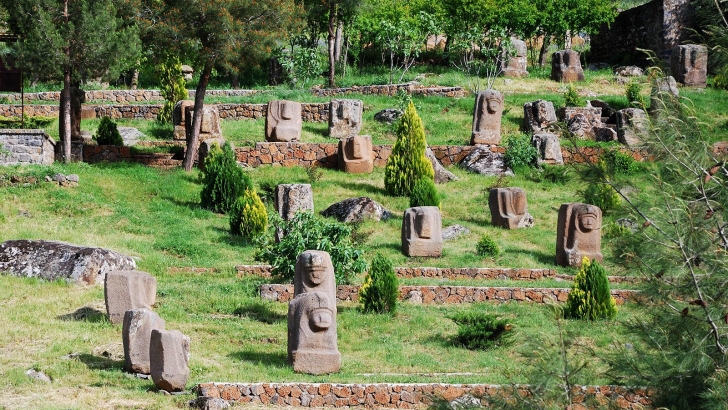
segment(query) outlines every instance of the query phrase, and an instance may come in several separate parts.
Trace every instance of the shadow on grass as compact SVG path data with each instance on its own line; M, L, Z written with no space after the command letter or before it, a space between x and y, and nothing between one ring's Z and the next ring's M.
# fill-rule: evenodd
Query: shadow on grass
M267 304L257 302L246 306L236 308L233 313L240 316L263 323L272 324L287 320L287 316L271 310Z
M101 311L95 307L89 306L84 306L71 313L63 315L57 316L57 319L65 321L83 321L87 322L96 323L108 322L108 317L105 311Z
M312 134L318 135L324 137L328 137L328 129L322 129L313 124L308 124L304 123L302 126L302 131L310 132Z
M159 198L166 201L168 201L177 206L187 208L191 210L197 210L202 209L200 202L196 201L185 201L179 200L172 196L164 195Z
M354 182L352 183L346 183L346 187L352 190L365 192L366 193L371 194L388 195L385 189L370 184L358 182Z
M110 358L103 356L98 356L86 353L82 353L77 356L78 360L85 364L89 369L117 369L121 370L123 368L124 360L114 360Z
M385 249L394 250L400 252L401 252L402 249L400 244L392 243L384 243L382 244L370 245L371 248L377 250L375 249L387 250Z
M287 360L287 355L284 353L268 353L256 351L241 351L239 352L228 355L231 359L260 364L266 366L271 366L284 367L288 365Z

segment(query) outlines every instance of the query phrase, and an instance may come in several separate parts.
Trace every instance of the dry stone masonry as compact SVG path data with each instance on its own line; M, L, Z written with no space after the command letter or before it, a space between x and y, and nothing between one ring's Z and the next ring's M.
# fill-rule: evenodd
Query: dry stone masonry
M48 166L53 164L55 155L55 148L56 142L42 130L24 129L4 129L0 131L0 164L5 165L24 165L35 164Z

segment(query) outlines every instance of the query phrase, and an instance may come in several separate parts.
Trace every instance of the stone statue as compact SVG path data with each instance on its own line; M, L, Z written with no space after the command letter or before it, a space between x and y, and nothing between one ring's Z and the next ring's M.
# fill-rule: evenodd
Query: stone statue
M706 87L708 59L708 49L706 46L694 44L687 44L685 45L679 45L674 48L671 55L671 65L672 73L677 82L681 83L686 86L699 87Z
M520 188L496 188L489 191L489 209L490 207L492 225L508 229L514 229L534 226L534 220L527 210L527 204L526 193Z
M581 265L581 260L585 256L592 260L602 261L601 246L601 236L602 210L597 206L581 203L568 203L561 205L558 216L557 231L556 264L562 266L572 266L577 267Z
M300 141L302 125L301 108L301 104L297 102L282 100L270 101L267 108L266 123L266 140L270 142L291 142Z
M473 125L471 140L471 145L486 144L499 144L501 140L500 130L501 124L501 119L504 106L504 98L502 94L492 89L488 89L477 94L475 102Z
M288 360L296 372L312 374L324 374L336 372L340 369L341 357L337 345L336 318L336 287L333 267L329 254L325 252L308 250L299 255L297 259L294 280L294 299L289 303L288 316Z
M416 207L407 209L404 214L401 237L403 253L407 256L415 256L440 257L442 253L442 235L441 216L439 208L434 206L426 206L422 207Z
M573 50L563 50L555 52L552 56L552 69L550 78L554 81L565 82L583 81L585 79L583 69L581 65L579 53Z
M563 156L561 150L559 138L556 134L545 132L534 133L531 142L536 149L538 154L538 164L564 165Z
M350 138L358 135L361 129L362 124L363 104L361 100L336 99L330 101L329 112L329 136L333 138Z
M349 173L372 173L374 164L374 155L371 137L367 135L355 136L340 141L338 150L339 170Z

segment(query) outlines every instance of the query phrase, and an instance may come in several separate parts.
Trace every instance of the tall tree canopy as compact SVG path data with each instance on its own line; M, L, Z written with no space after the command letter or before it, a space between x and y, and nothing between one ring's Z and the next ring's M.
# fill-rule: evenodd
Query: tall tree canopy
M64 142L64 161L70 161L71 111L71 98L78 98L77 94L72 96L70 87L92 78L117 78L120 72L136 62L140 51L140 43L136 27L125 23L117 14L117 8L113 0L0 0L0 6L7 12L9 29L22 36L22 41L13 44L15 61L13 63L40 80L63 81L63 88L61 100L62 126L60 134Z

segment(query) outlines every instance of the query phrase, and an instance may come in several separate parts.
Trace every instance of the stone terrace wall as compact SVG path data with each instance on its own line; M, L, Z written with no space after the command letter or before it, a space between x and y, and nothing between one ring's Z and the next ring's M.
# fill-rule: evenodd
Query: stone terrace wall
M267 104L216 104L221 119L253 119L264 118L267 114ZM329 118L329 103L302 103L302 118L304 122L327 122Z
M5 165L26 165L31 164L52 165L54 161L56 142L42 130L34 129L0 129L0 147L8 153L0 152L0 164Z
M524 302L545 303L551 300L562 302L566 301L570 288L533 288L511 287L483 287L461 286L400 286L400 299L415 303L430 304L457 304L493 301L498 302L505 302L509 301ZM262 284L260 288L261 299L279 302L287 302L293 299L293 284ZM337 285L337 301L342 302L358 302L359 285ZM634 297L636 291L631 290L612 290L611 293L619 306Z
M85 92L85 97L86 101L109 101L119 103L137 102L160 101L164 100L159 90L95 90ZM216 96L243 97L259 93L265 91L253 90L207 90L205 96ZM39 93L24 93L25 101L39 101L60 102L60 92L41 92ZM5 100L11 102L20 102L21 94L17 93L4 93L0 95L0 100ZM195 95L195 90L188 90L188 97L193 100Z
M411 95L435 96L452 97L462 97L466 95L465 90L461 87L422 86L416 83L407 83L403 84L382 85L360 86L356 86L343 88L323 89L315 89L311 90L312 94L319 96L332 96L354 94L369 94L390 96L394 96L401 90L406 92Z
M585 163L587 159L591 162L597 162L604 153L603 149L596 147L580 147L578 150L569 144L568 146L561 146L562 155L565 163ZM623 147L619 149L622 153L630 156L637 161L651 161L652 158L645 149L637 148L631 148Z
M481 404L486 405L490 397L510 397L513 391L509 386L486 384L392 384L385 383L369 384L298 383L202 383L193 388L198 397L195 401L195 407L206 408L206 402L214 400L223 400L231 404L259 404L298 407L341 407L398 408L403 409L422 408L431 403L431 396L440 397L450 401L465 395L482 397ZM610 404L619 409L653 409L647 390L641 388L631 389L620 386L574 386L572 390L576 404L572 405L572 410L587 410L586 402L596 401L600 406L612 408ZM521 391L525 394L525 385Z

